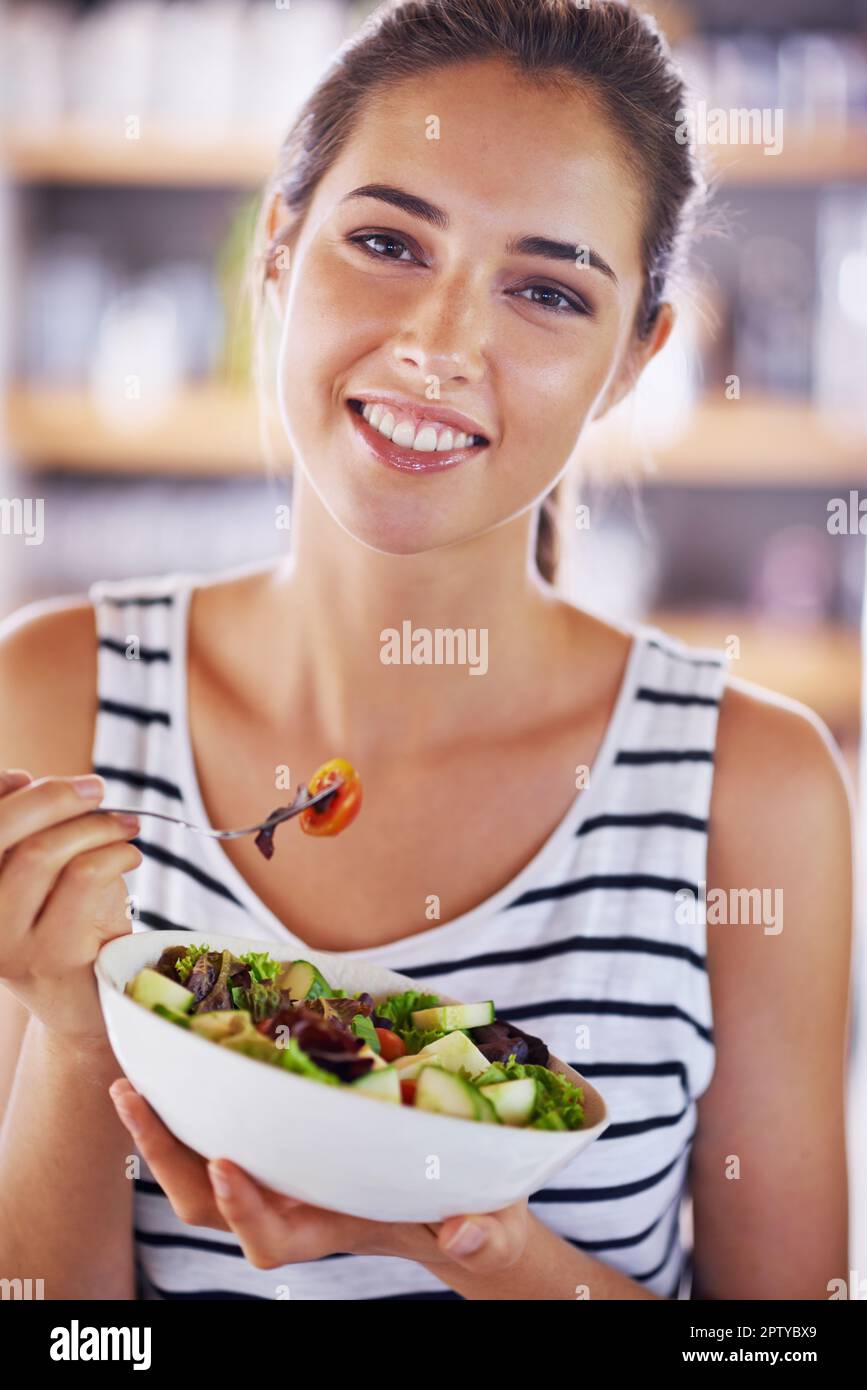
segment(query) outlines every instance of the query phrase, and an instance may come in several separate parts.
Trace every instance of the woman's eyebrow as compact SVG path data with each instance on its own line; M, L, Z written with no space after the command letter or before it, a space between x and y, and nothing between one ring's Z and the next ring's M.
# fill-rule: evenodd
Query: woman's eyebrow
M619 283L614 270L602 256L584 243L568 243L541 236L525 236L520 238L510 238L506 245L507 254L536 256L542 258L590 266L599 270L615 284ZM422 220L442 231L448 230L450 223L448 214L426 200L394 186L379 184L367 184L351 191L340 201L344 203L359 198L370 198L386 203Z

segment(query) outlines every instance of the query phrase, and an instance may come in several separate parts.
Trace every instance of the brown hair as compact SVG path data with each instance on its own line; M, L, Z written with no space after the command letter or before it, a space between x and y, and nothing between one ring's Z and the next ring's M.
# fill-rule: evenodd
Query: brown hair
M469 60L496 57L512 63L518 72L540 82L579 82L594 96L618 133L625 163L646 195L641 247L644 282L633 330L642 341L652 330L669 281L682 271L696 207L707 193L707 184L691 143L675 138L687 97L683 78L654 19L616 0L393 0L379 7L340 50L295 119L281 149L260 206L251 271L256 380L261 385L261 321L265 280L275 272L275 257L303 219L318 184L344 148L373 93L403 80ZM544 579L555 582L559 557L555 519L559 491L555 486L540 506L536 548L536 563ZM267 211L278 192L290 216L269 244L267 240Z

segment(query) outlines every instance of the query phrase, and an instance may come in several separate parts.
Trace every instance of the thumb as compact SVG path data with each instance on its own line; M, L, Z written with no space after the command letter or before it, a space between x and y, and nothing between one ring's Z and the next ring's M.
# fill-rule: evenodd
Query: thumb
M438 1234L438 1243L441 1250L451 1261L467 1269L478 1272L491 1272L502 1269L513 1263L518 1257L520 1250L501 1220L491 1215L474 1215L470 1217L460 1217L451 1218L443 1223Z

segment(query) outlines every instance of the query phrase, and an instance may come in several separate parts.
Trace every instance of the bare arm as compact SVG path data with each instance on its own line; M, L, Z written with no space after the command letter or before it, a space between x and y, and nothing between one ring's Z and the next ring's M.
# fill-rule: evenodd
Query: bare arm
M60 1044L34 1019L30 1019L0 1141L0 1277L42 1278L46 1299L135 1299L132 1241L132 1180L126 1176L125 1160L131 1149L131 1138L117 1116L106 1088L122 1073L110 1049L87 1051Z
M708 873L708 913L715 886L732 902L732 889L775 889L782 922L708 922L708 947L717 1055L715 1075L701 1100L692 1160L695 1254L694 1297L708 1299L827 1299L829 1279L848 1277L846 1164L844 1106L852 914L851 808L845 772L823 724L803 709L753 698L746 687L727 694L721 711Z
M526 1248L520 1258L506 1268L496 1268L496 1259L493 1251L486 1254L486 1262L495 1267L489 1271L470 1269L442 1262L424 1265L430 1272L468 1300L585 1300L594 1301L606 1300L668 1301L626 1275L578 1250L531 1215Z
M60 1038L27 1010L8 988L0 984L0 1033L8 1046L0 1106L0 1277L43 1278L46 1298L135 1298L132 1223L132 1182L125 1176L124 1159L133 1147L106 1090L121 1072L106 1039L102 1046ZM0 767L26 767L34 779L89 773L95 703L95 639L91 609L79 605L57 612L13 616L0 632ZM139 853L123 842L96 852L132 867L130 856ZM88 902L99 887L80 882L67 891L67 902ZM2 920L0 933L11 930L9 920ZM70 927L72 911L63 920Z

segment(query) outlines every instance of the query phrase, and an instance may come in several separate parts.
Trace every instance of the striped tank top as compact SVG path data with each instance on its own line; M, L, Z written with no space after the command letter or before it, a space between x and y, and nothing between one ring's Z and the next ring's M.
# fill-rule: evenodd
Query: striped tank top
M372 959L458 999L493 998L499 1014L539 1037L597 1087L607 1102L611 1123L600 1139L529 1199L532 1213L567 1242L666 1298L689 1298L691 1219L688 1172L698 1099L710 1083L715 1059L703 913L680 911L679 889L698 895L706 873L707 830L718 713L728 666L723 651L688 646L657 628L641 623L628 625L633 640L618 698L585 786L539 852L493 896L458 918L384 945L344 953ZM98 704L92 762L115 802L175 814L208 825L192 753L187 710L187 626L190 592L209 577L183 572L142 579L95 582L88 591L98 631ZM232 1234L184 1224L141 1157L134 1209L137 1296L142 1299L436 1299L460 1297L421 1265L401 1258L342 1254L263 1271L249 1265ZM270 942L277 956L302 957L306 946L259 899L217 843L156 819L145 821L137 841L144 861L124 878L135 903L134 931L153 931L155 959L161 930L211 931Z

